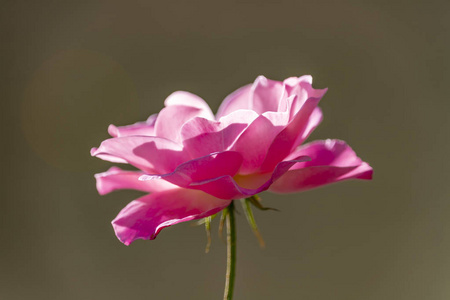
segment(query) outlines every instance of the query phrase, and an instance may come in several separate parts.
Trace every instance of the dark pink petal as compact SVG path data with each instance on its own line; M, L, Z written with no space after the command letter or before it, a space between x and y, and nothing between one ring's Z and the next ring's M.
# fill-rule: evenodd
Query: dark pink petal
M243 109L247 110L251 109L251 96L252 85L250 84L240 88L232 93L226 97L220 106L216 115L216 120L231 113L238 110Z
M163 228L182 222L206 217L214 214L220 211L229 205L230 201L218 199L200 191L177 188L155 193L149 194L131 202L124 208L112 222L116 235L125 245L130 245L134 240L141 239L155 239L158 234Z
M308 134L307 129L312 127L309 125L311 116L321 98L322 97L317 98L308 98L291 121L274 139L269 149L266 157L261 167L261 172L270 172L275 167L277 163L283 160L286 156L290 154L295 145L299 142L304 141L300 138ZM321 95L323 96L326 91L325 89Z
M187 106L197 108L203 112L201 113L204 118L214 120L214 116L209 106L203 99L196 95L185 91L176 91L170 95L166 99L164 103L166 107L171 106Z
M181 187L188 187L191 183L203 181L226 175L230 176L234 176L240 168L242 161L242 157L238 152L226 151L225 152L213 153L206 156L191 160L180 165L172 172L167 174L144 175L139 178L142 180L157 180L161 178L165 180Z
M148 173L167 173L171 172L180 164L188 159L187 154L182 151L182 146L172 141L163 138L143 136L128 136L109 139L102 142L99 148L92 148L91 155L107 160L115 162L126 162Z
M139 180L139 177L143 175L144 173L140 171L131 171L123 170L117 167L112 167L107 171L99 174L95 174L96 182L97 189L100 195L104 195L116 190L125 189L131 189L148 192L157 192L177 187L172 184L164 180L144 181Z
M246 188L239 186L235 179L231 175L226 175L199 182L194 182L189 185L189 188L201 190L220 199L230 199L228 200L245 198L259 193L268 189L270 185L290 169L294 165L300 162L309 160L309 157L299 157L295 160L281 162L277 165L272 173L267 174L268 179L256 188Z
M154 125L158 114L154 114L149 117L145 122L138 122L134 124L123 126L117 127L111 124L108 129L108 133L113 137L118 137L136 135L154 136L155 134L154 129Z
M224 151L230 149L230 147L236 140L236 139L251 122L259 116L255 112L246 110L238 110L223 117L218 121L209 120L198 117L192 119L182 126L181 134L185 151L189 152L191 157L195 158L207 155L211 153Z
M371 179L373 171L369 165L361 160L349 146L345 142L337 140L327 140L314 142L301 147L291 155L307 155L311 157L310 161L297 164L270 186L270 190L279 193L288 193L301 191L327 184L347 179Z

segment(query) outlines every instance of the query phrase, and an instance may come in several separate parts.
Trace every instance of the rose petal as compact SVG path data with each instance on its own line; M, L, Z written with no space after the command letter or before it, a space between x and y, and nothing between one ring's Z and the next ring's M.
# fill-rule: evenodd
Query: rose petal
M239 153L230 151L223 151L225 152L214 153L195 159L189 161L179 165L173 172L166 174L144 175L140 177L140 180L153 180L162 178L165 180L181 187L188 187L191 183L203 181L225 175L234 176L240 168L242 161L242 157Z
M122 126L117 127L111 124L108 128L108 133L113 137L118 137L136 135L155 136L154 125L158 114L153 114L144 122L139 122L130 125Z
M125 245L130 245L134 240L141 239L155 239L157 235L163 228L182 222L206 217L214 214L220 211L229 205L230 201L218 199L200 191L177 188L155 193L149 194L131 202L124 208L112 222L116 235Z
M239 186L235 179L229 175L222 176L199 182L194 182L189 185L189 188L201 190L218 198L225 199L239 199L248 197L259 193L268 189L272 183L289 170L294 165L300 162L309 160L309 157L303 156L305 157L299 157L295 160L280 162L275 168L273 172L268 175L269 178L257 188L246 188Z
M250 84L240 88L232 93L226 97L220 106L216 115L216 119L220 119L220 118L240 109L249 110L251 107L251 100L250 96L252 85Z
M166 107L171 106L187 106L197 108L202 111L202 116L207 119L214 120L214 116L209 106L203 99L196 95L185 91L176 91L167 97L164 103Z
M271 80L263 76L258 76L253 85L250 93L251 99L251 107L256 113L261 114L268 111L278 111L278 108L283 97L287 96L284 92L284 86L282 82Z
M325 93L328 89L314 89L312 86L312 77L309 75L305 75L300 77L292 77L287 79L283 81L284 87L288 96L290 97L295 96L291 104L290 109L291 115L291 119L296 115L303 105L308 98L322 98Z
M281 124L277 126L275 123L283 123L275 117L276 112L271 115L261 115L252 122L242 133L230 149L230 150L239 152L243 158L243 162L239 174L244 175L254 173L259 170L273 141L274 137L285 127ZM273 122L267 118L272 116Z
M203 110L195 107L178 105L172 105L165 108L161 110L155 123L155 136L161 137L177 142L181 142L181 137L180 132L182 127L186 122L195 117L204 117Z
M269 172L281 161L288 155L290 154L295 144L302 140L302 137L307 135L307 129L312 127L309 125L311 116L321 98L308 98L298 112L291 121L274 139L267 153L267 155L261 167L261 172Z
M245 110L239 110L223 117L218 121L213 121L198 117L192 119L183 125L181 130L181 134L185 151L189 152L191 157L195 158L207 155L211 153L224 151L229 149L236 139L242 132L257 116L256 112Z
M157 192L169 189L175 188L176 186L164 180L144 181L139 180L139 177L145 173L138 171L129 171L123 170L117 167L111 167L108 171L101 173L95 174L96 182L96 186L98 191L100 195L104 195L116 190L125 189L131 189L148 192Z
M99 148L93 148L90 155L106 160L116 162L126 162L148 173L167 173L171 172L180 164L188 159L187 154L182 151L181 145L166 139L157 137L139 136L128 136L124 137L112 138L102 142Z
M327 184L347 179L371 179L373 171L369 165L356 156L355 152L344 142L339 140L327 140L325 141L317 141L304 146L300 148L291 155L307 155L311 157L311 161L300 163L291 168L289 171L272 184L269 190L279 193L288 193L301 191Z

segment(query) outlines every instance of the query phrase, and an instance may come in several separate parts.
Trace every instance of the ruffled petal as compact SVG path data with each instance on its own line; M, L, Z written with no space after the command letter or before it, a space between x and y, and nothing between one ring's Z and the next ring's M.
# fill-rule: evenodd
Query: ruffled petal
M276 136L271 144L261 168L261 172L269 172L281 161L288 155L289 155L296 144L303 142L303 137L307 136L313 126L310 125L310 119L317 106L318 103L322 97L315 98L311 97L304 102L301 108L287 126ZM323 90L323 93L318 96L323 96L327 90ZM321 118L314 118L317 119Z
M312 86L312 77L309 75L305 75L300 77L292 77L284 80L283 84L288 97L293 97L290 106L291 119L296 115L303 105L307 99L312 98L321 98L325 93L328 89L314 89Z
M155 193L149 194L131 202L124 208L112 222L115 233L119 240L126 245L130 245L134 240L141 239L155 239L158 234L163 228L182 222L206 217L214 214L220 211L229 205L230 201L218 199L200 191L178 188Z
M323 115L322 111L320 107L316 107L313 111L309 118L308 123L302 135L299 135L293 148L295 148L305 141L315 129L321 123L323 119Z
M154 127L157 116L157 114L153 114L144 122L138 122L134 124L123 126L116 127L116 126L111 124L108 128L108 133L113 137L119 137L136 135L153 136L155 135Z
M251 109L260 114L270 111L274 112L278 111L279 106L282 99L288 95L285 92L283 83L278 81L270 80L263 76L258 76L252 86L252 89L250 94L251 98Z
M230 150L239 152L243 158L243 162L239 174L245 175L257 172L260 168L272 143L274 138L284 127L282 117L277 116L278 113L271 112L271 114L265 113L256 118L242 133L230 149Z
M240 88L232 93L226 97L220 106L216 115L216 119L220 119L220 118L240 109L248 110L251 109L251 96L252 84L249 84Z
M173 172L166 174L144 175L140 176L140 180L157 180L162 178L165 180L181 187L188 187L191 183L203 181L226 175L233 176L237 173L242 163L242 157L239 153L230 151L223 151L225 152L214 153L184 163L178 166Z
M204 117L203 110L195 107L190 106L176 105L166 107L161 110L155 123L155 136L161 137L177 142L181 142L181 137L180 132L183 125L188 121L193 118L198 117Z
M117 167L111 167L108 171L101 173L95 174L96 182L96 186L98 191L100 195L104 195L116 190L125 189L130 189L148 192L157 192L169 189L175 188L176 186L166 181L161 180L149 181L142 181L138 178L145 173L138 171L131 171L123 170Z
M93 148L90 155L106 160L115 162L128 163L148 173L166 173L171 172L180 164L188 159L187 154L182 151L182 146L172 141L163 138L143 136L128 136L124 137L112 138L102 142L99 148Z
M300 155L307 155L311 157L310 161L297 164L270 186L270 191L281 193L289 193L301 191L327 184L347 179L371 179L373 171L369 165L361 160L349 146L344 141L336 140L328 140L324 141L317 141L301 147L289 156Z
M309 160L309 157L303 156L305 157L299 157L295 160L280 162L275 168L273 172L265 175L261 174L256 175L256 180L262 184L255 188L244 188L237 183L236 179L229 175L222 176L203 181L193 182L187 188L201 190L220 199L239 199L248 197L259 193L268 189L272 183L289 170L294 165L300 162ZM260 179L264 179L265 181L261 183ZM237 178L241 176L238 175Z
M202 116L207 119L214 120L214 115L211 110L209 106L203 99L196 95L185 91L176 91L167 97L164 103L166 107L171 106L187 106L196 108L202 110Z
M239 110L223 117L218 121L213 121L198 117L192 119L183 125L181 132L181 136L183 141L184 149L190 153L191 157L195 158L207 155L211 153L224 151L229 149L236 139L242 132L254 119L258 117L255 112L246 110Z

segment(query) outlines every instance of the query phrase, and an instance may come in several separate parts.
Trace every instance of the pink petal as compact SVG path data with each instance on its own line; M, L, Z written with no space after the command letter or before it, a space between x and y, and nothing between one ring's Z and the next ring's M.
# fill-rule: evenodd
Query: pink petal
M291 115L291 119L296 115L303 105L308 98L322 98L325 93L326 93L327 89L314 89L312 86L312 77L309 75L298 77L292 77L287 79L283 82L286 92L289 97L295 96L291 104L290 109Z
M270 146L266 157L262 165L261 170L263 172L270 172L275 167L277 163L281 161L289 154L290 154L296 143L303 140L299 137L307 136L307 129L309 128L310 118L313 112L316 108L320 98L308 98L302 106L301 108L291 121L275 138Z
M327 184L347 179L371 179L373 171L369 165L356 156L355 152L343 141L335 140L327 140L325 141L319 141L311 143L300 148L291 155L307 155L311 157L311 161L300 163L291 168L289 171L272 184L269 190L280 193L288 193L301 191Z
M224 151L229 149L236 139L251 122L258 117L255 112L246 110L238 110L223 117L218 121L213 121L198 117L190 120L181 128L181 134L185 151L189 152L192 157L195 158L207 155L211 153Z
M200 191L177 188L147 195L131 202L124 208L112 222L116 235L125 245L130 245L134 240L141 239L155 239L158 234L163 228L182 222L206 217L214 214L220 211L229 205L230 201L218 199Z
M108 153L103 153L99 151L99 148L93 147L90 151L91 156L94 156L106 161L108 161L116 163L122 163L127 164L128 162L128 161L122 158L118 157L114 155L106 154Z
M238 152L226 151L225 152L213 153L206 156L191 160L180 165L171 173L160 175L144 175L139 178L142 180L153 180L162 178L165 180L181 187L188 187L191 183L203 181L226 175L230 176L234 176L240 168L242 161L242 157Z
M117 127L111 124L108 129L108 133L113 137L118 137L136 135L154 136L155 134L154 129L154 125L158 114L154 114L149 117L145 122L138 122L134 124L123 126Z
M197 108L202 111L202 116L207 119L214 120L214 116L209 106L203 99L196 95L185 91L177 91L168 96L164 103L166 107L171 106L187 106Z
M268 111L278 111L279 104L283 97L283 96L287 96L284 92L284 87L282 82L271 80L263 76L259 76L255 81L253 85L250 94L251 100L251 109L255 111L256 113L261 114Z
M304 142L323 120L323 115L322 111L320 107L316 107L311 114L308 121L305 129L301 135L298 135L297 139L293 145L293 149L297 148L300 145Z
M195 107L190 106L176 105L168 106L161 110L155 123L155 136L161 137L177 142L181 142L181 137L180 132L183 125L188 121L193 118L198 117L206 117L206 116L203 110Z
M266 156L268 150L277 134L284 128L283 124L277 126L265 115L261 115L253 121L242 133L230 149L230 150L239 152L243 158L243 162L239 174L244 175L254 173L259 170ZM275 123L283 123L278 121L273 114L268 116L273 118Z
M251 96L252 85L250 84L240 88L232 93L226 97L220 106L216 115L216 120L231 113L238 110L243 109L247 110L251 109Z
M125 189L131 189L148 192L157 192L177 187L172 184L164 180L144 181L139 180L139 177L145 173L138 171L129 171L123 170L117 167L112 167L107 171L99 174L95 174L96 182L97 189L100 195L104 195L116 190Z
M188 159L187 154L182 151L182 147L178 144L169 140L157 137L139 136L122 137L114 138L103 141L98 149L94 148L91 151L91 155L106 160L117 162L126 162L146 172L166 173L171 172L180 164Z
M259 193L268 189L270 185L290 169L294 165L300 162L309 160L309 157L303 156L305 157L299 157L295 160L280 162L275 168L273 172L267 175L268 179L256 188L246 188L239 186L235 179L231 175L226 175L199 182L194 182L189 185L189 188L201 190L220 199L230 199L228 200L245 198Z

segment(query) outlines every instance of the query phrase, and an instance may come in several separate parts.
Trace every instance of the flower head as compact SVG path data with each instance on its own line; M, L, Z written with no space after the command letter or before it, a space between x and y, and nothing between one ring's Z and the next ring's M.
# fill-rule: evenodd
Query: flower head
M170 95L165 101L165 107L159 114L150 116L147 121L120 127L110 125L108 132L113 138L103 141L99 147L91 150L91 155L116 163L129 163L140 171L126 171L114 166L105 173L96 174L97 188L102 195L118 189L133 189L148 192L145 196L131 202L122 210L112 223L118 238L127 245L137 239L154 239L162 228L185 221L202 218L215 214L229 205L232 200L250 197L266 190L279 193L292 193L347 179L371 179L372 169L367 163L363 162L345 142L338 140L318 141L303 145L302 144L322 120L322 112L317 105L327 90L313 89L311 76L293 77L280 82L259 76L254 83L243 87L226 97L215 116L203 99L190 93L178 91Z

